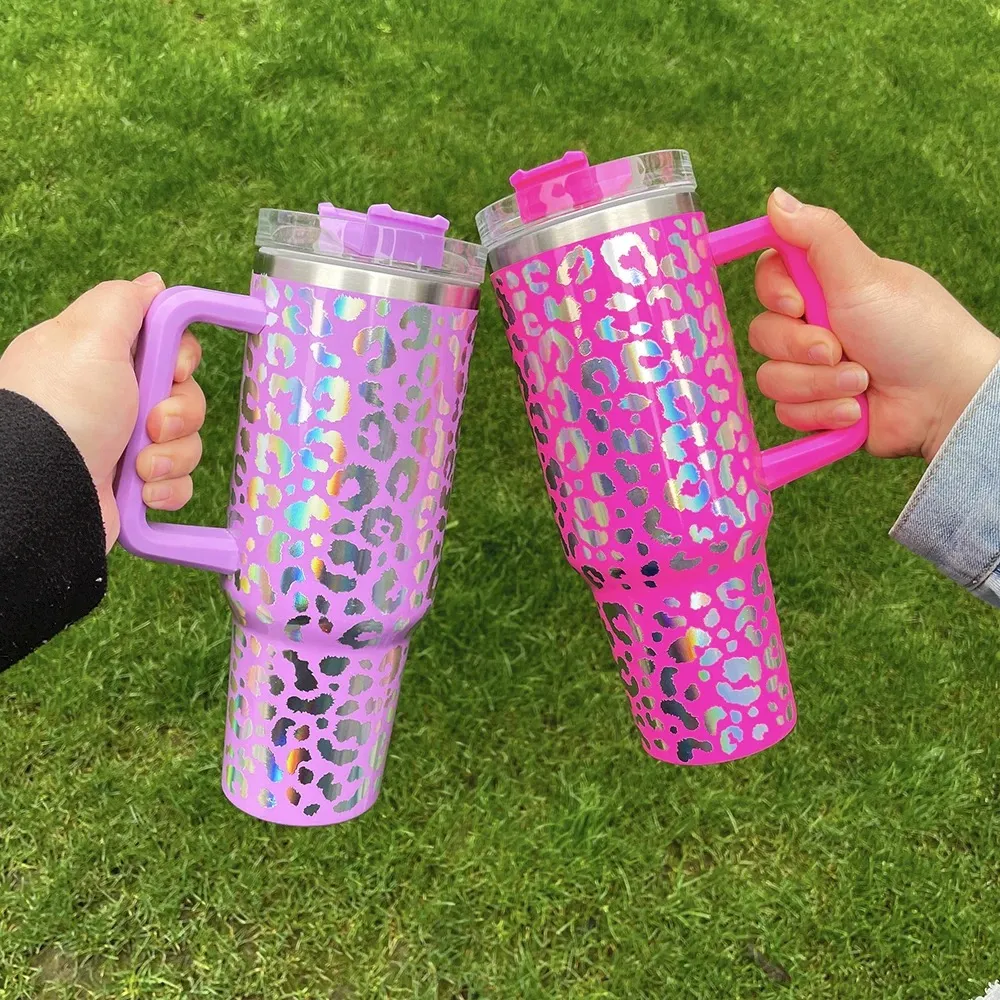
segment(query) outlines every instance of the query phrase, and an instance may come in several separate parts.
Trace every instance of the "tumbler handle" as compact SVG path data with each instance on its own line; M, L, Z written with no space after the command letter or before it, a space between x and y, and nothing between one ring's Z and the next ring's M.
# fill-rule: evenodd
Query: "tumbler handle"
M182 336L189 323L204 322L256 335L264 328L267 312L265 304L254 297L188 286L176 286L158 294L148 310L137 341L135 368L139 391L139 404L137 422L118 468L115 495L121 521L120 538L122 546L131 553L148 559L229 574L239 567L237 541L227 529L168 523L149 523L142 497L143 483L136 470L136 461L140 452L151 443L147 431L147 421L154 406L169 396Z
M793 246L776 233L768 217L764 217L709 233L709 250L715 264L719 266L753 253L770 248L778 252L804 300L806 322L829 329L829 319L826 301L820 284L808 261L805 250ZM868 404L865 394L857 396L861 415L857 422L849 428L817 432L763 451L762 455L764 479L768 489L774 489L852 454L864 445L868 436Z

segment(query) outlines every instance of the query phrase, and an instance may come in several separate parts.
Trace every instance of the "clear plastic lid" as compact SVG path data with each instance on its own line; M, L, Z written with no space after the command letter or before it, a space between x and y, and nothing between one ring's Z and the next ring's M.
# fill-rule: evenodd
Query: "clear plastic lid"
M324 202L314 214L267 208L260 210L256 238L259 248L289 251L362 267L369 265L438 280L478 286L484 280L486 253L481 245L445 237L449 222L442 216L428 217L396 211L386 204L372 205L365 214L339 208Z
M693 192L697 186L688 151L676 149L649 152L591 166L584 152L571 150L558 160L526 171L518 170L509 178L515 192L485 208L476 215L477 227L487 253L526 232L596 207L633 200L666 190Z

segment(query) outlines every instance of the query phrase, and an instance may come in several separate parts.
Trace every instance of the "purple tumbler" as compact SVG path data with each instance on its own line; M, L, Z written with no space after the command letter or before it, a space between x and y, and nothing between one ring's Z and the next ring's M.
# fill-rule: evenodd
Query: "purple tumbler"
M137 426L123 458L116 489L123 546L134 555L219 572L234 615L222 785L225 794L236 807L263 820L290 825L328 825L351 819L373 806L379 792L411 630L430 607L437 575L485 259L480 246L444 237L449 221L398 212L380 204L361 214L323 204L316 215L268 209L260 211L257 257L249 296L189 287L168 288L151 305L137 345L136 368L141 393ZM248 333L227 529L148 522L134 463L149 440L145 428L150 409L169 394L181 334L193 322L211 323Z

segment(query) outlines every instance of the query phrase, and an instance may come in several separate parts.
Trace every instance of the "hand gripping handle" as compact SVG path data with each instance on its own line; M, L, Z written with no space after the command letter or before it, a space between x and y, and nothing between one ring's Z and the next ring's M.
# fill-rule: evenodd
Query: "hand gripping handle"
M151 443L146 429L151 409L170 394L181 338L189 323L205 322L253 334L260 333L266 322L266 305L253 297L187 286L177 286L161 292L150 306L138 338L135 363L139 392L139 407L136 425L118 468L115 495L121 523L120 540L125 550L144 558L228 574L237 570L239 557L236 539L227 529L168 523L149 523L142 497L143 483L136 470L136 461L140 452Z
M804 298L806 322L829 328L828 310L821 286L807 259L806 252L779 237L767 217L754 220L711 233L708 237L711 256L717 266L768 248L775 249L780 255L790 275ZM762 451L764 482L772 490L854 453L865 444L868 434L868 403L863 393L857 397L861 412L860 419L849 428L818 432Z

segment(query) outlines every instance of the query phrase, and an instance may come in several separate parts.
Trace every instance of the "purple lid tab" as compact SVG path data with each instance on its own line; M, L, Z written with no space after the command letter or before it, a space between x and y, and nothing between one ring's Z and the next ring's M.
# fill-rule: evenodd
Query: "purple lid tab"
M356 242L359 234L363 233L366 216L362 213L336 207L331 203L322 203L317 207L320 220L320 232L318 247L320 252L340 253L352 243ZM352 231L352 238L348 239L348 226Z
M320 250L350 253L357 256L397 263L408 263L433 268L442 267L445 247L445 235L450 222L442 216L429 217L393 210L389 204L371 205L366 214L335 207L330 203L321 203L318 208L321 223Z

